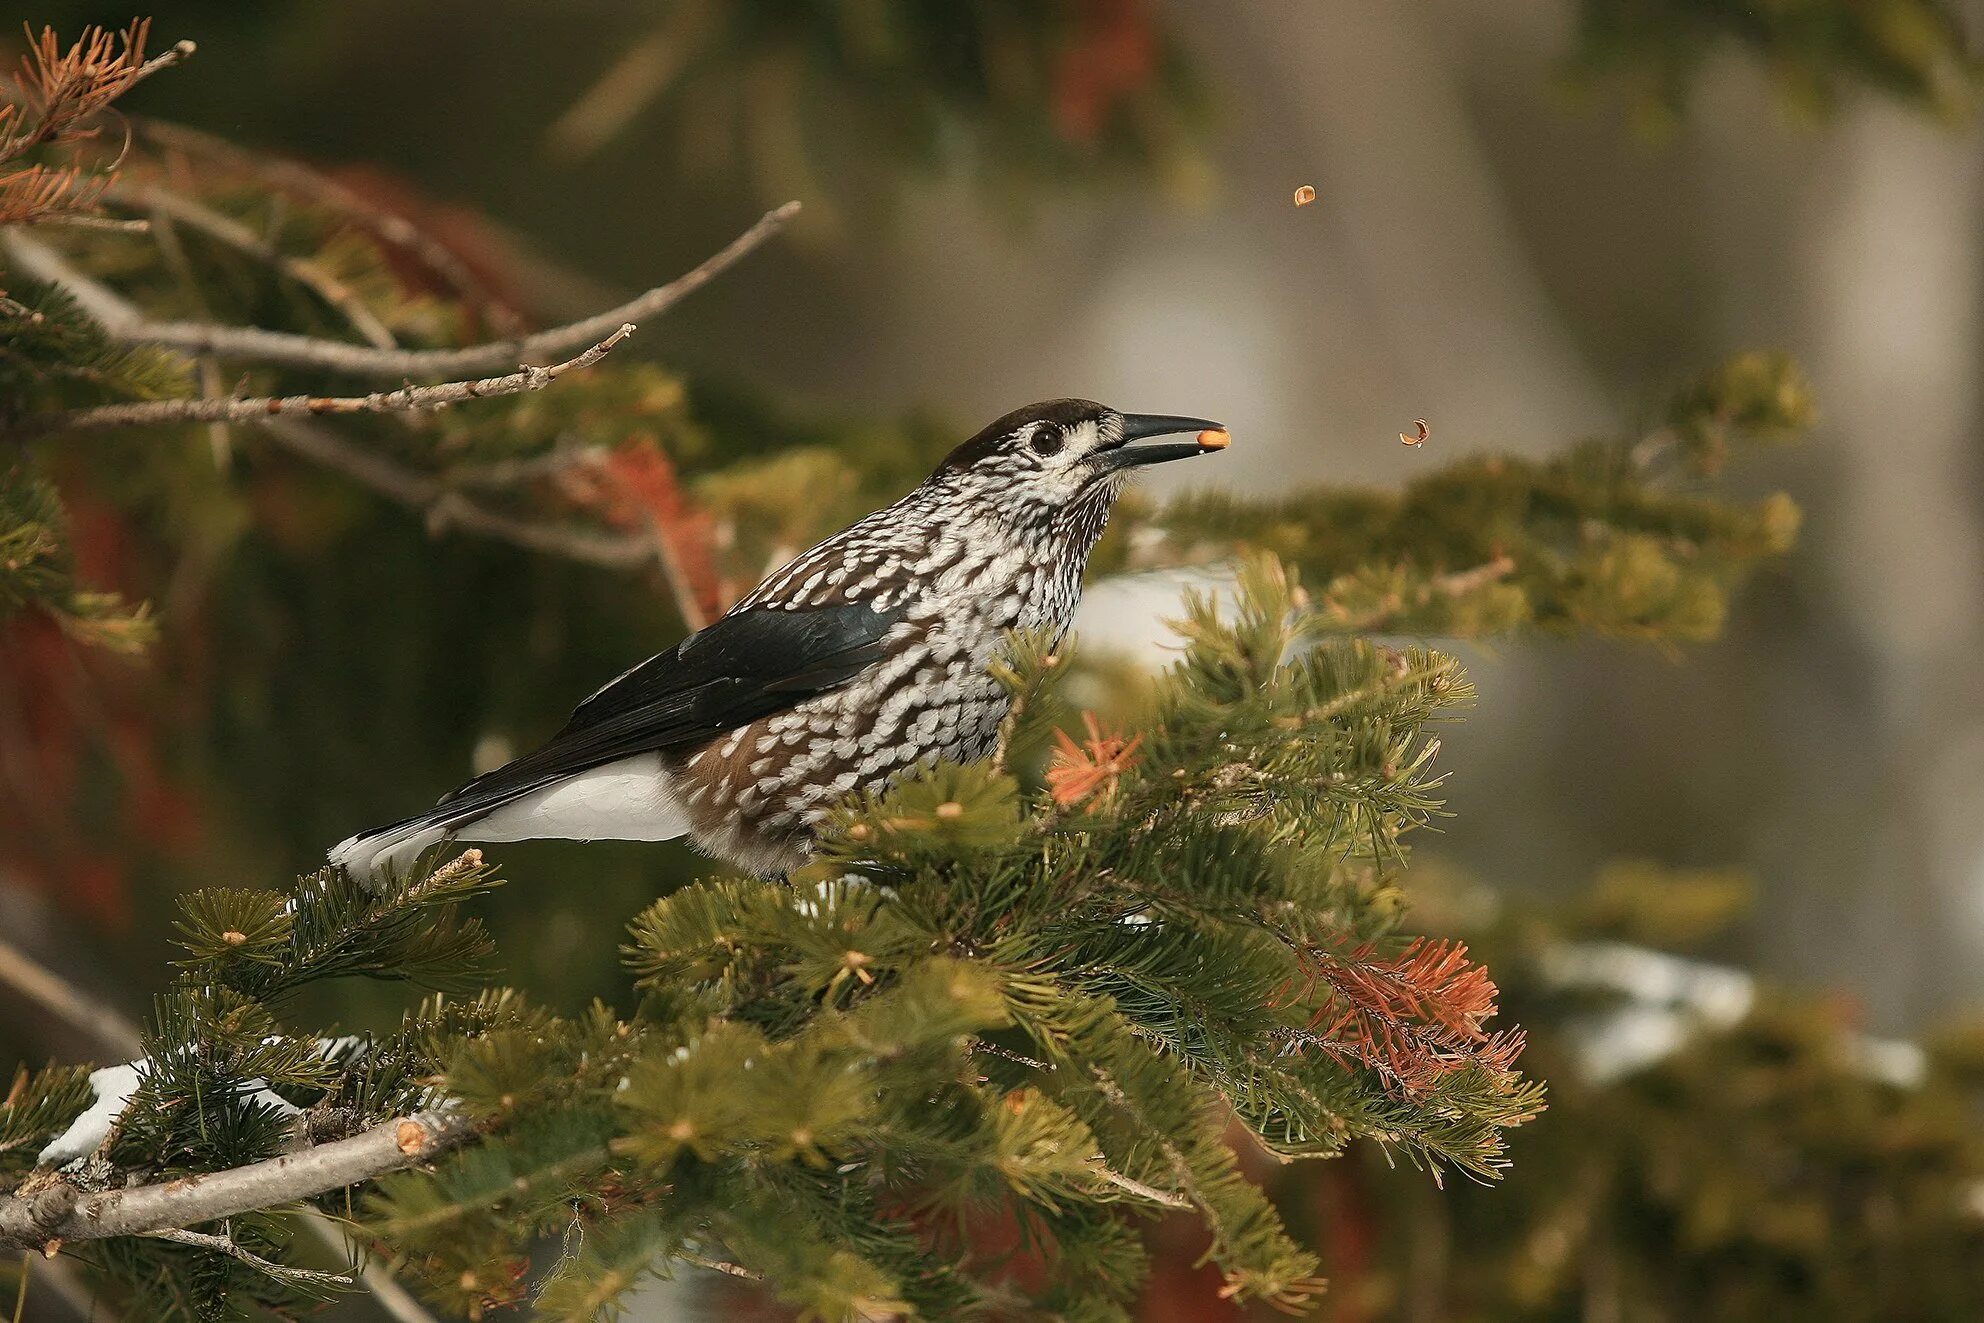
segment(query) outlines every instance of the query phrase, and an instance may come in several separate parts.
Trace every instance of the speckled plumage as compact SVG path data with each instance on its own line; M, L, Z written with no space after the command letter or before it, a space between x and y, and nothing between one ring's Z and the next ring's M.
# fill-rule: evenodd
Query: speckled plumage
M690 836L701 848L758 872L780 871L804 860L807 832L840 797L928 760L974 761L990 754L1008 703L988 665L1008 632L1017 628L1065 630L1080 599L1082 571L1105 523L1121 479L1106 479L1067 507L990 500L978 481L962 478L926 483L895 504L857 523L789 563L739 605L794 609L850 600L903 610L906 618L890 636L885 660L844 687L753 723L676 762L671 767L695 825Z
M567 835L656 839L684 833L698 848L757 874L781 873L805 861L813 829L838 800L931 760L971 761L990 754L1008 702L988 666L1012 629L1065 630L1080 599L1084 569L1130 466L1197 453L1190 445L1128 449L1129 439L1215 426L1198 419L1130 417L1087 401L1063 400L1016 410L958 448L931 477L897 502L849 526L781 567L706 632L617 679L587 701L547 747L461 789L428 814L347 841L332 857L358 869L405 858L445 834L480 840Z

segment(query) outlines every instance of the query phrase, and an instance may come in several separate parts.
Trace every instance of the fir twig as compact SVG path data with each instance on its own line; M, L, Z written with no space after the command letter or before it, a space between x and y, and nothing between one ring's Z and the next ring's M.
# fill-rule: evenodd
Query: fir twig
M419 386L407 385L397 390L350 397L308 396L176 399L117 403L24 417L7 426L8 438L18 440L46 433L188 423L241 422L303 414L317 416L358 413L389 413L438 409L460 402L543 390L568 372L592 367L636 329L627 322L606 338L570 360L542 367L527 366L503 376Z
M225 1236L171 1228L145 1233L149 1237L225 1255L250 1266L279 1281L309 1286L342 1288L351 1285L351 1278L343 1274L291 1266L272 1262L257 1255Z
M1177 1210L1190 1210L1195 1206L1189 1198L1136 1180L1116 1171L1098 1161L1091 1164L1098 1178L1110 1185L1149 1201Z
M692 1265L744 1280L763 1281L762 1275L749 1269L727 1261L710 1257L685 1248L676 1251L674 1256Z
M149 319L122 296L80 272L49 247L19 233L0 234L0 240L24 272L37 279L63 286L117 340L247 361L386 377L466 374L499 371L511 364L567 353L609 335L618 326L657 317L749 254L784 227L799 210L800 203L790 202L771 211L732 242L686 274L597 315L518 338L454 348L416 350L379 348L260 328Z
M151 22L140 19L120 33L89 26L65 51L52 28L44 28L38 37L29 29L29 50L15 82L16 94L0 105L0 225L65 224L117 228L123 224L96 216L99 199L121 162L122 152L104 164L52 164L39 161L9 170L3 169L42 149L76 149L97 134L93 120L140 81L189 57L196 49L192 41L183 41L148 61L143 54Z

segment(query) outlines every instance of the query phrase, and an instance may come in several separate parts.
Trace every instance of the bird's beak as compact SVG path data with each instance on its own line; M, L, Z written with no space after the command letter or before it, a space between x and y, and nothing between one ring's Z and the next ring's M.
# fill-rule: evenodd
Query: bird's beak
M1223 425L1209 420L1185 416L1128 414L1122 416L1122 443L1098 456L1096 461L1105 471L1110 472L1186 458L1224 448L1226 435ZM1132 443L1149 438L1195 432L1200 438L1192 441L1132 447Z

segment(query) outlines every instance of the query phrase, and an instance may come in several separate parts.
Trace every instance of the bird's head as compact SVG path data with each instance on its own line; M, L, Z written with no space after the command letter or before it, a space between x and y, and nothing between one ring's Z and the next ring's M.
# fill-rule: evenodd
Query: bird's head
M1147 466L1196 456L1224 447L1226 434L1221 424L1200 418L1168 415L1126 414L1089 400L1061 399L1026 406L1001 417L950 453L930 481L955 492L1001 504L1050 509L1107 506L1131 471ZM1196 439L1152 443L1153 438L1194 434Z

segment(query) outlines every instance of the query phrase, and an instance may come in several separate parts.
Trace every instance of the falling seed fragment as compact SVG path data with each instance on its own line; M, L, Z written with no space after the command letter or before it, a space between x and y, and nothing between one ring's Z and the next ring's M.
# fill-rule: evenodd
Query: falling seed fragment
M1403 432L1398 435L1401 443L1409 447L1417 448L1425 443L1430 437L1430 432L1427 421L1423 418L1415 421L1416 436L1409 436Z
M1230 434L1224 430L1210 429L1198 433L1196 439L1199 446L1205 450L1216 450L1228 448L1231 442Z
M1308 205L1316 200L1317 194L1315 188L1309 185L1303 185L1296 189L1293 196L1294 205L1298 207Z

